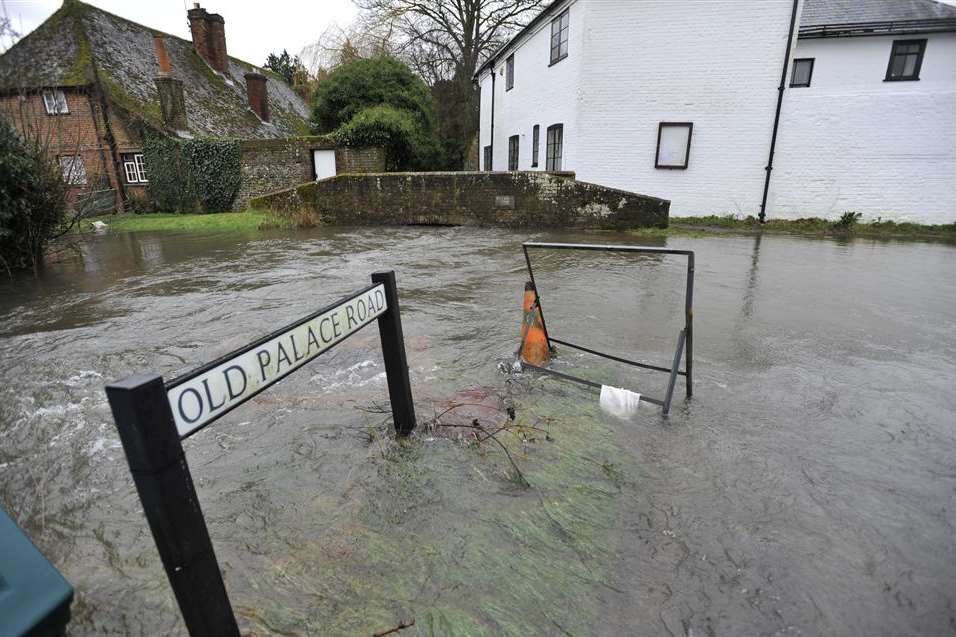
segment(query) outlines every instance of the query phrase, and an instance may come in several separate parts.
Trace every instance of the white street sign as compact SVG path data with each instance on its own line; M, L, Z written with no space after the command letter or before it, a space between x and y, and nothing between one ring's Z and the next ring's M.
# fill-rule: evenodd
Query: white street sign
M179 434L184 437L232 409L298 368L376 319L388 309L383 284L378 284L346 300L339 304L248 347L243 348L193 375L171 382L166 391Z

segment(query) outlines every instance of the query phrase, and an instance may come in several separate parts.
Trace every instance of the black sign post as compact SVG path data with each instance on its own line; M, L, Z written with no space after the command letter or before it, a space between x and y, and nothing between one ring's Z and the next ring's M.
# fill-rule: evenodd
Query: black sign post
M138 375L106 386L106 393L135 484L163 564L191 637L238 637L239 632L185 456L181 441L377 319L396 434L407 437L416 426L394 271L385 271L372 274L373 285L228 355L166 384L160 375ZM272 347L291 358L271 358ZM202 387L208 402L201 402L202 396L189 383ZM282 360L290 361L284 373L281 367ZM261 382L254 386L255 374L261 374ZM181 413L174 417L173 400ZM224 369L221 382L217 386L218 372Z
M386 301L389 310L378 318L378 323L382 346L390 400L395 429L399 436L406 436L414 429L416 422L409 378L395 275L394 271L380 271L372 274L371 279L373 283L380 283L384 285Z
M132 475L163 564L191 637L238 636L239 631L225 588L168 400L162 377L157 374L131 377L106 387L106 391Z

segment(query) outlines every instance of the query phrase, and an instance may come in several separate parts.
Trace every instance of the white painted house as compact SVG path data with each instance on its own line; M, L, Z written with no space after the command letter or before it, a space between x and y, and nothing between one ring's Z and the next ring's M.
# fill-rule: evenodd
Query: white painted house
M476 75L481 91L480 143L484 170L572 170L581 180L671 199L673 216L704 214L766 215L770 217L835 216L851 210L878 217L934 223L956 223L956 8L928 0L556 0L481 67Z

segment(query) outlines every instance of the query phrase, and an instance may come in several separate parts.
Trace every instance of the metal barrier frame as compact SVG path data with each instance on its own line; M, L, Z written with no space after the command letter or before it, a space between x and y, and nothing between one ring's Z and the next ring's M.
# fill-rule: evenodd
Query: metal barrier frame
M669 380L664 400L642 395L641 399L661 407L663 416L669 413L677 378L682 375L685 379L686 397L691 398L693 394L693 294L695 255L693 251L643 246L524 242L522 247L530 280L534 287L535 302L541 315L542 325L549 347L554 343L635 367L669 374ZM551 336L548 330L532 266L529 249L576 250L683 256L687 259L685 298L685 323L679 334L671 367L665 367L631 360L585 347ZM601 389L601 384L592 381L527 363L522 361L523 367ZM685 369L680 371L682 355L685 359Z
M234 407L285 378L286 374L261 387L201 426L184 434L178 431L168 397L169 390L284 333L381 285L386 299L387 309L372 321L378 322L394 425L399 438L409 435L416 425L405 350L395 275L393 270L372 273L372 286L365 288L275 332L166 384L158 374L133 376L106 386L106 393L136 488L165 570L191 637L239 637L239 631L191 476L182 442ZM370 324L368 322L319 353L316 358Z

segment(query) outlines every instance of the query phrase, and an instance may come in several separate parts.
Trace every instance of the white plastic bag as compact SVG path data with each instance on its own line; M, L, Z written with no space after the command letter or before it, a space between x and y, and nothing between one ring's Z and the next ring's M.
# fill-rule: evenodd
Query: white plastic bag
M604 411L614 416L621 418L628 418L637 412L641 396L640 394L625 389L602 385L599 404Z

